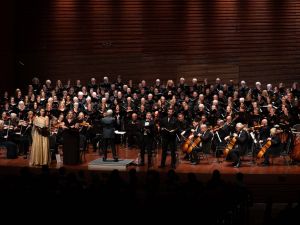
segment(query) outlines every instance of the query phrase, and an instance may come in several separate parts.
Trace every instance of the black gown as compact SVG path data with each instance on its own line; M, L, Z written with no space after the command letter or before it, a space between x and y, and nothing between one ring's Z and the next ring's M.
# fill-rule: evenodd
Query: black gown
M80 163L79 154L79 147L80 143L79 130L75 128L71 128L71 126L73 126L77 123L77 119L73 119L70 123L67 119L64 119L65 126L68 128L63 130L63 163L66 165L73 165L78 164Z

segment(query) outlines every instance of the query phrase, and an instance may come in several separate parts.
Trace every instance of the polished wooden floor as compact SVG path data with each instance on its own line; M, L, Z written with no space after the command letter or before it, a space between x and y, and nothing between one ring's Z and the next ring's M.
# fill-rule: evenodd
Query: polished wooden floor
M189 161L185 161L181 152L178 150L179 156L176 171L178 173L187 173L191 172L199 174L210 174L217 169L223 174L235 174L239 172L246 174L300 174L300 164L288 164L289 158L277 157L271 159L271 165L267 167L262 167L260 161L247 156L242 159L242 164L240 168L233 168L231 162L226 161L222 158L218 159L209 154L207 158L201 158L199 165L191 165ZM20 167L29 166L29 159L24 159L22 155L15 159L7 159L6 156L5 150L1 149L0 152L0 167ZM88 170L88 163L93 160L101 157L98 152L93 152L91 148L85 153L85 159L82 164L74 166L65 166L67 169ZM119 158L124 159L133 159L137 161L139 150L134 148L130 149L120 146L118 152ZM170 164L171 155L167 157L166 167L163 169L158 168L161 158L161 149L158 149L157 154L153 158L153 164L150 169L155 169L165 173L171 169ZM148 166L146 165L142 167L134 166L130 166L126 169L128 170L135 167L137 171L148 171ZM56 161L52 161L50 168L54 169L63 166L63 164L57 164ZM108 158L110 158L112 154L108 153Z

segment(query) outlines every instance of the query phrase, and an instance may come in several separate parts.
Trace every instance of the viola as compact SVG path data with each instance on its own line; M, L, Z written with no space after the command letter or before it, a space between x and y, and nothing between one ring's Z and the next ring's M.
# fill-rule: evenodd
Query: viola
M257 153L257 158L262 158L262 157L269 148L271 145L271 140L268 140L260 150L258 154Z

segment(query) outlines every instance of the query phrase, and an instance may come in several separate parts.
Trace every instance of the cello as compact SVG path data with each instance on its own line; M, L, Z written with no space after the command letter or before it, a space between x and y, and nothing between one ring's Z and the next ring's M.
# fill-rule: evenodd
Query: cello
M234 136L227 145L223 153L225 157L226 158L229 153L233 148L237 140L237 135L236 137Z
M198 146L197 145L201 142L201 136L197 137L194 141L189 147L187 150L187 153L191 153L194 148Z
M270 147L272 143L271 144L271 140L268 140L260 150L258 154L257 153L257 158L262 158L262 157L269 148Z
M182 145L182 150L183 152L187 152L189 148L189 146L194 142L192 140L194 136L191 134L187 137L189 138L185 138L185 141Z

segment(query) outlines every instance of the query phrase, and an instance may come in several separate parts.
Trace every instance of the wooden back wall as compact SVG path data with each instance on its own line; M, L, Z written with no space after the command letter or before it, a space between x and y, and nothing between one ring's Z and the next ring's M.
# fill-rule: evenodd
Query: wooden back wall
M15 21L15 57L17 65L18 86L26 83L34 76L38 76L43 80L49 78L53 80L60 79L65 81L69 78L73 80L79 79L84 80L95 77L100 81L105 74L113 79L120 74L124 80L130 79L137 81L144 79L152 83L157 78L161 78L164 82L168 79L179 79L182 75L188 79L196 77L202 80L206 77L210 80L220 77L226 82L230 79L237 81L246 80L251 87L257 79L264 84L284 81L287 85L300 78L300 4L298 0L53 0L49 1L40 0L17 1Z

